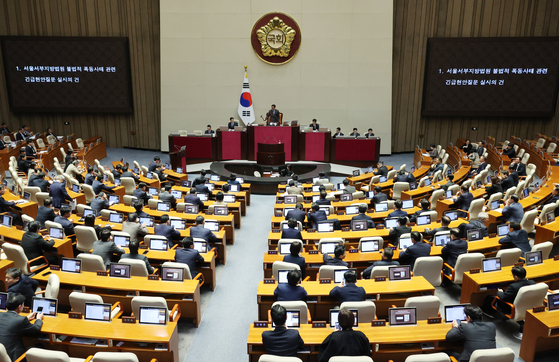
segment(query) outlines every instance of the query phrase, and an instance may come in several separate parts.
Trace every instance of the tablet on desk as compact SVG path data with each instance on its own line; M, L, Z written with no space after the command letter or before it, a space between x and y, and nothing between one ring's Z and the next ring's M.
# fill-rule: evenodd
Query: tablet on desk
M158 195L159 191L158 189L153 187L149 187L148 192L151 195Z
M3 214L1 220L1 225L8 227L11 227L12 225L12 217L6 214Z
M84 209L83 216L84 218L89 215L93 215L96 216L96 211L92 209Z
M154 218L152 217L140 217L139 220L140 225L145 224L146 227L153 227L154 223Z
M481 229L472 229L467 231L467 241L469 242L481 240L483 239L483 234Z
M162 267L161 270L161 275L162 281L172 281L183 282L184 278L184 269L182 268L168 267Z
M449 217L450 220L453 221L458 219L458 216L457 211L451 210L450 211L446 211L442 214L445 214L443 215Z
M330 206L328 205L321 205L319 208L319 210L321 210L325 212L326 216L329 216L330 214Z
M114 185L117 187L121 186L121 180L117 178L114 180Z
M169 224L177 230L185 230L186 228L186 220L182 219L171 219Z
M131 266L130 264L112 263L110 265L110 277L126 278L130 278L130 274Z
M320 186L322 185L313 185L312 188L312 192L320 192Z
M171 190L171 192L170 192L173 197L178 200L178 199L182 199L182 192L177 190Z
M551 223L555 221L555 216L554 211L553 211L546 213L545 217L546 223L546 224Z
M411 279L411 274L410 267L409 265L405 265L403 266L393 266L389 267L389 280L406 280Z
M287 214L290 212L288 211L295 210L295 208L294 208L284 208L283 210L285 218L286 216L287 218Z
M330 309L330 327L333 328L340 329L338 320L340 309ZM348 310L354 314L354 322L353 327L358 327L358 310L352 309Z
M542 255L542 251L540 250L538 251L530 252L526 252L525 254L526 266L536 265L539 264L543 263Z
M378 252L379 250L379 241L377 240L364 240L366 241L361 241L361 252Z
M211 183L207 184L205 184L205 185L211 193L212 192L213 192L215 188L215 185Z
M242 177L237 177L236 180L237 181L241 184L244 184L244 178Z
M232 192L239 192L240 190L240 185L236 184L233 184L229 185L229 191Z
M337 186L337 190L343 190L345 189L345 185L342 183L338 183Z
M377 203L379 204L375 204L375 212L384 212L388 211L388 204L386 203Z
M213 232L215 232L219 231L219 222L217 221L212 221L206 220L204 223L204 227L209 229Z
M398 226L398 218L389 218L385 220L385 225L387 229L394 228Z
M366 220L356 220L351 222L351 227L352 231L364 231L368 230L368 221Z
M431 223L431 219L430 215L421 215L416 218L416 223L418 226L427 225Z
M124 215L121 213L110 213L109 216L109 222L112 223L122 223L124 219Z
M431 185L431 181L430 179L426 179L424 182L424 186L429 186Z
M402 200L402 209L410 209L414 207L413 202L413 200Z
M287 277L288 273L292 270L284 270L280 269L279 271L278 269L278 284L284 284L288 283L288 279Z
M359 213L359 207L355 205L350 205L352 206L346 206L345 211L346 215L354 215Z
M405 250L412 245L413 245L412 238L410 237L400 237L399 240L399 248L403 250Z
M435 237L434 242L435 246L445 246L451 239L451 237L449 233L444 233L446 234L441 234L435 235Z
M188 214L198 214L199 212L199 206L197 205L185 205L185 209L184 212Z
M190 188L192 184L193 183L189 180L183 180L181 184L183 188L184 187L188 187Z
M446 193L446 199L448 199L452 198L453 195L451 190L447 190Z
M298 310L286 310L286 319L285 326L289 328L289 327L294 328L299 328L300 326L300 311ZM275 327L275 325L272 321L272 327Z
M46 316L51 316L55 317L57 314L57 306L58 302L57 299L45 298L33 297L32 304L32 312L42 313Z
M182 174L183 172L183 168L181 167L177 167L176 169L176 173Z
M235 203L236 201L236 196L231 194L225 194L224 197L223 201L226 203Z
M92 303L86 302L85 307L84 320L98 321L111 322L111 304L107 303Z
M559 293L554 293L556 294L548 294L547 298L548 306L548 310L550 311L559 309ZM1 308L1 304L0 306Z
M287 195L285 196L284 197L284 203L287 204L296 204L297 202L297 195Z
M389 326L402 326L417 325L416 311L416 307L410 308L389 308Z
M114 235L113 238L113 242L118 246L122 248L128 247L130 242L130 238L129 236L119 235Z
M509 225L507 224L502 224L497 226L498 236L501 237L507 235L509 232Z
M79 185L73 184L72 187L72 191L76 193L79 193L80 192L80 188Z
M283 230L285 230L289 228L289 226L287 222L282 224L283 226ZM294 229L297 230L299 230L298 224L297 224Z
M445 308L445 322L447 323L451 323L456 320L461 322L466 321L466 315L464 311L465 306L469 304L459 304L457 305L446 305Z
M57 239L63 239L64 237L64 233L62 228L55 227L51 227L49 231L49 234L50 238Z
M81 273L81 259L66 258L64 257L62 258L61 271L64 272L77 273Z
M165 212L169 212L171 208L171 207L170 203L164 202L160 202L158 203L157 204L157 211Z
M317 225L317 231L320 232L333 232L334 230L334 223L332 222L319 222Z
M323 254L333 254L335 250L336 246L340 245L339 244L338 242L324 242L320 244L320 253Z
M494 210L499 209L500 205L500 202L497 200L495 200L491 202L490 206L491 210Z
M291 243L283 243L279 245L279 251L280 255L286 255L290 254Z
M492 258L484 258L482 261L482 270L484 273L487 272L500 271L501 269L501 258L499 257L496 257Z
M373 198L375 194L374 191L367 191L365 195L366 199L371 199Z
M349 193L345 193L340 195L340 201L344 202L347 201L352 201L353 199L353 195Z
M139 306L139 324L164 325L166 325L167 321L167 308L150 306Z
M219 215L226 216L229 214L227 206L214 206L214 215Z
M208 201L208 194L204 193L196 193L196 196L202 201Z
M159 251L167 251L168 249L168 241L165 239L150 238L149 247L150 250Z
M147 172L146 175L147 179L148 179L152 180L153 178L153 173L151 172Z
M386 182L387 181L387 177L385 176L380 176L379 178L379 182L382 183Z
M2 292L0 292L0 310L6 310L6 304L8 293Z
M193 241L194 249L195 249L200 253L207 253L209 250L209 246L208 242L204 241Z
M342 282L344 280L344 276L346 272L352 271L357 274L357 269L355 268L350 268L348 269L342 269L334 270L334 283L338 284Z
M218 175L213 174L211 175L210 176L210 181L212 181L216 182L220 181L220 176Z

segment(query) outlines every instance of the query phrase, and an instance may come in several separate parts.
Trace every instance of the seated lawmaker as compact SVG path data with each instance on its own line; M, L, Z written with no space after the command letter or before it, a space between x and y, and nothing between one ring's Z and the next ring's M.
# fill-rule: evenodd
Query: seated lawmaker
M333 135L332 138L335 138L339 136L343 137L345 135L341 132L341 128L337 126L336 131Z
M387 218L393 218L402 216L407 217L407 212L406 212L402 210L403 204L404 203L400 200L396 200L394 204L396 210L388 214Z
M349 180L348 179L344 179L343 182L344 187L343 192L345 194L352 194L356 192L357 191L355 187L355 186L349 184Z
M276 105L272 103L271 108L267 113L266 116L267 120L269 117L269 123L278 123L279 125L280 119L280 111L276 109Z
M283 229L282 232L281 238L284 239L296 239L303 240L302 238L301 231L296 229L298 225L297 220L293 218L292 218L288 220L288 227L287 229Z
M296 203L295 208L295 209L289 211L285 217L286 220L293 218L299 221L303 224L307 215L303 209L303 205L300 203Z
M207 129L205 130L204 134L209 134L213 135L215 132L216 131L212 130L211 125L207 125Z
M368 228L371 229L375 228L375 225L373 220L370 216L366 215L366 213L368 209L366 204L359 204L358 208L359 210L359 214L352 217L351 222L355 221L366 220L367 222Z
M351 137L359 137L360 135L360 133L358 133L358 129L357 128L353 128L353 132L348 135Z
M512 248L518 248L522 250L521 256L524 257L525 253L531 251L531 248L528 236L527 230L521 229L520 223L514 221L509 223L509 233L500 239L499 240L499 244L503 245L503 249Z
M290 254L284 256L283 261L299 265L302 275L303 280L306 276L306 262L304 257L300 256L300 254L302 247L302 243L297 241L293 241L290 246Z
M445 177L447 181L444 185L441 186L442 189L446 192L451 185L452 187L455 183L453 182L454 178L454 176L452 173L448 173Z
M337 299L341 303L353 301L364 301L366 297L366 292L364 288L356 286L356 273L353 271L348 271L344 273L345 285L339 286L334 287L329 293L330 297Z
M49 252L53 251L53 247L55 242L52 238L48 241L39 234L41 227L41 223L38 221L33 221L28 224L28 231L23 234L21 242L21 245L28 260L31 260L43 256L48 260L49 264L58 265L58 256L50 254L45 255L45 252ZM31 265L39 265L43 263L43 260L38 260L31 263Z
M147 270L149 274L153 274L154 270L146 256L138 253L139 246L139 242L136 239L134 240L131 239L129 245L129 253L123 254L120 258L120 260L126 262L126 259L131 259L144 261Z
M441 251L442 258L453 268L455 267L458 257L463 254L467 253L468 249L468 241L461 237L459 229L455 228L450 230L451 236L451 241L444 246Z
M371 273L374 267L381 266L398 266L400 265L398 261L392 260L394 251L392 248L388 247L382 250L382 259L379 261L377 261L372 264L366 269L361 273L362 278L365 279L370 279Z
M176 249L175 254L175 261L181 263L187 264L189 268L192 278L194 278L197 274L196 263L204 263L204 258L200 254L198 250L194 249L194 244L193 237L189 236L182 240L184 248L180 248Z
M331 205L331 200L326 199L327 194L325 190L321 190L320 193L318 201L317 199L316 202L317 204L322 205ZM322 185L321 187L323 187Z
M303 189L299 187L297 187L294 180L290 180L287 188L286 189L286 193L289 195L299 195L303 196Z
M450 231L451 229L449 226L451 222L450 218L447 216L443 216L441 220L441 227L432 229L426 228L425 227L424 235L427 236L434 236L436 233L446 231Z
M320 124L318 124L316 119L313 119L311 124L308 126L314 131L318 131L320 126L318 125Z
M399 260L402 265L410 265L412 271L417 258L425 256L430 256L431 246L429 243L425 243L421 241L421 234L414 230L411 234L411 239L413 244L405 250L400 252L399 256Z
M185 195L184 200L185 203L199 206L199 211L202 211L204 208L204 204L196 194L196 189L191 187L189 191L189 194Z
M295 269L289 271L287 275L288 283L279 283L274 292L274 296L276 296L278 301L302 301L306 300L307 296L307 292L303 287L299 285L302 279L301 276L301 271Z
M232 173L227 181L229 185L241 185L240 183L237 179L237 175L234 173Z
M159 200L163 202L169 203L171 206L171 208L175 209L176 207L177 200L176 199L171 193L172 188L171 184L167 183L163 188L163 190L158 196Z
M380 161L377 164L377 171L374 172L374 175L377 176L387 176L388 172L388 168L384 165L384 162ZM379 185L378 187L380 187ZM376 192L375 193L376 195Z
M163 214L160 218L160 224L154 224L154 235L158 235L166 237L169 246L171 247L174 245L173 240L181 237L180 231L176 230L170 223L170 219L168 214ZM191 234L192 237L192 231Z
M35 295L35 291L39 285L39 282L23 274L20 268L13 267L6 270L5 275L5 282L8 288L7 293L17 293L22 294L24 298L25 306L32 307L32 300ZM0 328L1 331L4 328Z
M133 196L137 198L139 201L143 201L143 205L148 205L148 201L153 197L146 192L148 189L148 185L145 183L141 182L138 186L133 192Z
M369 128L367 134L366 132L365 136L367 139L371 137L373 137L376 135L373 133L373 129L371 128Z
M154 172L156 168L156 166L161 164L161 160L159 156L154 156L154 162L150 163L148 166L148 171L150 172Z
M511 160L516 157L516 152L513 144L509 142L507 146L503 151L502 154L508 156Z
M52 206L52 200L49 196L44 201L42 206L39 206L37 213L36 220L36 221L40 222L41 226L40 229L44 229L45 227L45 221L54 221L56 215Z
M111 262L111 258L113 254L123 255L125 251L114 243L112 237L110 228L104 228L100 234L100 239L94 242L93 246L92 255L97 255L101 256L106 269L108 269Z
M491 180L491 186L489 186L485 187L486 194L485 194L484 198L488 199L494 194L503 192L502 186L501 186L499 178L496 176L492 176L490 180Z
M138 183L140 179L140 177L136 175L126 166L121 166L122 171L121 175L119 172L119 177L116 177L116 173L118 173L118 166L119 165L115 166L116 170L117 171L112 173L115 175L115 178L129 177L134 179L136 183Z
M127 219L122 225L122 231L130 234L130 241L138 240L138 237L142 237L148 234L148 230L145 223L140 224L139 219L137 213L133 212L128 215Z
M323 260L325 264L325 265L338 266L343 266L348 267L349 264L342 259L344 259L346 255L346 251L344 246L342 245L338 245L335 247L334 254L334 258L333 258L329 255L326 253L323 254Z
M388 195L382 192L382 188L379 186L375 186L374 191L374 195L370 203L371 203L373 207L374 205L388 200Z
M238 121L237 123L233 117L230 117L230 120L228 124L228 129L230 130L234 130L235 127L239 126Z
M87 172L84 181L85 184L92 186L94 181L96 177L96 172L92 164L87 166ZM119 172L119 176L120 178L120 174Z
M521 222L523 218L524 214L523 206L519 202L519 197L513 193L505 203L506 206L503 208L502 213L503 218L508 222Z
M304 350L304 342L300 336L297 329L287 329L285 325L287 318L287 311L282 305L278 304L272 306L270 314L275 325L276 326L274 330L270 330L262 332L262 342L267 354L285 357L297 357L297 350Z
M416 222L418 216L425 212L429 212L431 211L430 207L430 203L427 199L423 198L422 200L421 198L419 205L421 208L422 209L417 211L412 215L410 217L410 222Z
M11 133L6 122L3 122L0 128L0 133L3 134Z
M64 234L67 236L73 235L75 234L74 230L74 226L73 222L69 219L72 215L70 207L62 207L61 209L60 207L59 215L55 217L54 222L58 223L62 226L64 230Z
M466 139L465 144L460 149L468 155L472 152L473 147L469 139Z
M462 185L461 190L458 195L453 196L454 203L450 206L453 208L463 210L467 212L469 209L470 205L474 198L467 185ZM459 217L466 217L466 214L463 212L459 212Z
M195 220L196 225L190 228L190 236L194 238L200 238L213 244L217 241L217 238L213 232L209 229L204 227L205 218L201 215L198 215Z
M309 223L312 223L312 228L317 230L317 226L320 221L324 221L328 219L327 218L325 211L320 209L320 206L316 203L312 203L311 208L312 212L307 213L307 218Z
M370 341L362 331L356 331L352 329L354 321L354 315L349 309L343 309L339 311L338 320L341 330L332 332L322 343L319 350L318 358L318 362L328 362L332 356L371 356L370 345Z
M143 211L144 204L142 200L135 200L137 201L133 201L132 206L135 210L135 212L138 216L139 217L150 217L150 215Z
M391 244L397 247L399 243L399 239L401 235L407 233L411 233L412 230L411 227L407 226L408 222L408 218L405 216L399 216L397 222L398 220L398 226L394 228L390 228L389 235L389 240L391 240Z

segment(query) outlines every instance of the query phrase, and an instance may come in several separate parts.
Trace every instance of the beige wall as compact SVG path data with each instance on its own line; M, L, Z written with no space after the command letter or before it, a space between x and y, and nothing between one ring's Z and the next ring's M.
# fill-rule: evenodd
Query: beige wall
M284 120L297 119L304 124L309 124L312 118L317 118L322 125L333 129L339 125L347 135L354 126L363 134L369 126L383 139L381 149L382 154L389 154L391 149L391 129L393 0L286 0L282 1L258 0L161 0L161 150L168 150L167 134L180 129L204 129L207 124L217 127L226 124L230 116L238 117L237 112L245 65L247 66L255 113L258 117L266 112L274 102L284 114ZM294 18L301 28L302 42L299 52L290 63L279 66L267 65L256 56L250 44L250 33L255 22L267 12L283 12Z

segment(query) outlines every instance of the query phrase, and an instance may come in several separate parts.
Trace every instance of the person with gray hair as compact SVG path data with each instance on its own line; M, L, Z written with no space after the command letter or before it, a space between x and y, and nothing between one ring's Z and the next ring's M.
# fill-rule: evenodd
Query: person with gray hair
M486 212L480 212L478 215L478 220L471 220L466 226L464 235L466 234L468 230L475 229L481 229L483 232L483 237L487 237L489 235L487 227L485 224L489 219L488 213Z
M79 161L77 160L73 160L68 166L65 172L67 174L76 179L80 184L85 182L85 181L81 174L83 170L79 168Z
M51 185L49 190L49 194L52 199L52 204L54 208L60 208L62 204L66 201L73 201L72 197L70 197L66 190L64 183L65 178L61 175L57 175L55 178L55 182Z

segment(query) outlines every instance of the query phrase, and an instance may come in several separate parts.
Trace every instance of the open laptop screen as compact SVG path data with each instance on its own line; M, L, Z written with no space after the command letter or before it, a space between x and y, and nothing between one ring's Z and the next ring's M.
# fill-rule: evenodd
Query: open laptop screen
M283 284L288 283L288 279L287 276L290 270L278 270L278 284Z
M235 184L231 184L230 186L229 184L229 191L232 192L239 192L240 190L240 185Z
M431 223L431 219L430 215L421 215L416 218L416 222L418 226L426 225Z
M451 239L450 234L441 234L435 236L435 240L434 242L435 246L445 246Z
M325 212L326 216L329 216L330 214L330 206L326 205L321 205L319 208L319 210L321 210Z
M81 273L81 259L62 258L61 271L66 272L77 273Z
M457 220L458 216L457 211L447 211L443 213L445 217L446 216L449 217L451 221Z
M330 327L339 329L339 325L338 318L340 310L338 309L331 309L330 312ZM351 310L348 310L354 314L354 322L353 327L358 327L358 310L349 309Z
M353 195L351 194L341 194L340 197L340 201L352 201L353 199Z
M294 328L299 328L300 326L300 311L298 310L286 310L286 321L285 326L289 328L289 327ZM272 323L272 326L275 327L274 323Z
M199 205L185 205L185 210L184 212L188 214L198 214L199 212Z
M367 220L356 220L351 222L352 230L353 231L363 231L368 230L368 224Z
M210 221L206 220L204 223L204 227L212 231L216 231L215 232L219 231L219 222L215 221Z
M1 223L2 225L7 227L11 227L12 223L12 217L8 215L2 215Z
M351 215L358 214L359 212L359 207L357 206L351 205L353 206L348 206L344 209L346 210L346 215Z
M398 226L398 218L389 218L385 220L385 225L387 229L394 228Z
M42 313L46 316L57 316L57 307L58 301L56 299L33 297L32 306L32 312Z
M161 275L162 281L177 281L182 282L184 279L184 269L182 268L166 267L162 267L161 270Z
M148 192L151 195L156 195L160 192L159 191L157 188L149 187Z
M63 239L64 237L63 229L61 228L51 227L49 232L49 236L52 238L57 239Z
M0 292L0 310L6 310L6 303L8 294L4 292Z
M407 266L397 266L389 267L389 280L402 280L411 279L411 277L410 266L406 265Z
M163 202L159 202L158 204L157 202L157 211L168 212L170 211L171 207L170 208L170 203Z
M377 203L379 204L375 204L375 211L378 212L384 212L388 211L388 204L386 203Z
M365 241L361 241L361 252L374 252L379 251L379 244L378 240L367 240Z
M85 308L84 319L87 320L110 322L111 318L111 304L107 303L91 303L85 302Z
M228 207L226 206L214 206L214 215L228 215Z
M207 253L209 249L208 242L204 241L194 241L194 249L195 249L200 253Z
M357 269L353 268L349 268L351 269L344 269L334 270L334 283L340 283L344 280L344 276L346 272L351 271L357 273Z
M139 315L139 324L146 324L165 325L167 317L167 308L148 306L140 306Z
M130 237L128 236L118 235L114 235L113 238L113 242L118 246L122 248L127 247L129 247L128 246L130 242Z
M110 276L113 277L126 278L130 278L130 273L131 265L129 264L111 263L110 266Z
M488 272L497 271L501 270L501 258L499 257L496 257L492 258L486 258L482 260L482 271L484 272Z
M151 250L162 251L166 251L168 248L168 241L165 239L159 239L151 238L149 244L149 249Z
M468 242L482 240L483 238L482 230L480 229L473 229L467 231L467 238Z
M410 209L414 207L413 202L413 200L402 200L402 209Z
M79 185L77 185L73 184L72 187L72 191L76 193L79 193L80 192L80 188Z
M204 193L196 193L196 196L202 201L208 201L208 194Z
M450 323L456 320L461 321L466 321L466 316L464 310L464 309L466 305L464 304L461 304L457 305L446 305L445 308L445 319L446 323Z
M413 244L411 237L403 237L405 238L400 237L399 240L399 248L403 250L407 249L409 247Z
M124 219L124 215L121 213L110 213L109 216L109 222L114 223L122 223Z
M182 197L182 192L177 190L171 190L171 192L170 192L173 197L175 197L175 199L181 199Z
M502 224L497 226L498 235L499 237L507 235L509 232L509 225L507 224Z
M285 196L284 197L284 203L287 204L296 204L297 202L297 195L287 195Z
M145 224L146 227L153 227L154 223L154 218L152 217L140 217L139 220L140 225L143 224Z
M280 255L285 255L290 254L290 251L291 243L282 243L281 245L280 243L279 251Z
M389 322L390 326L407 325L417 325L416 316L416 308L415 307L411 308L389 308Z
M333 232L334 230L334 223L332 222L321 222L317 224L317 231L320 232Z
M91 214L95 216L96 215L96 211L92 209L84 209L83 216L85 217Z
M223 201L226 203L234 203L236 202L236 198L235 195L227 194L225 194L224 197Z
M182 219L171 219L170 221L170 225L174 227L174 228L178 230L182 230L186 229L186 220Z
M550 311L559 309L559 293L554 293L556 294L549 294L547 297L548 304L548 308Z
M529 252L525 253L526 266L534 265L543 263L542 256L542 252L540 249L539 251Z
M120 200L120 196L116 195L109 195L109 202L115 204L119 204Z
M320 244L321 246L320 253L322 254L326 253L329 254L333 254L337 245L339 245L339 243L335 242L324 242Z

